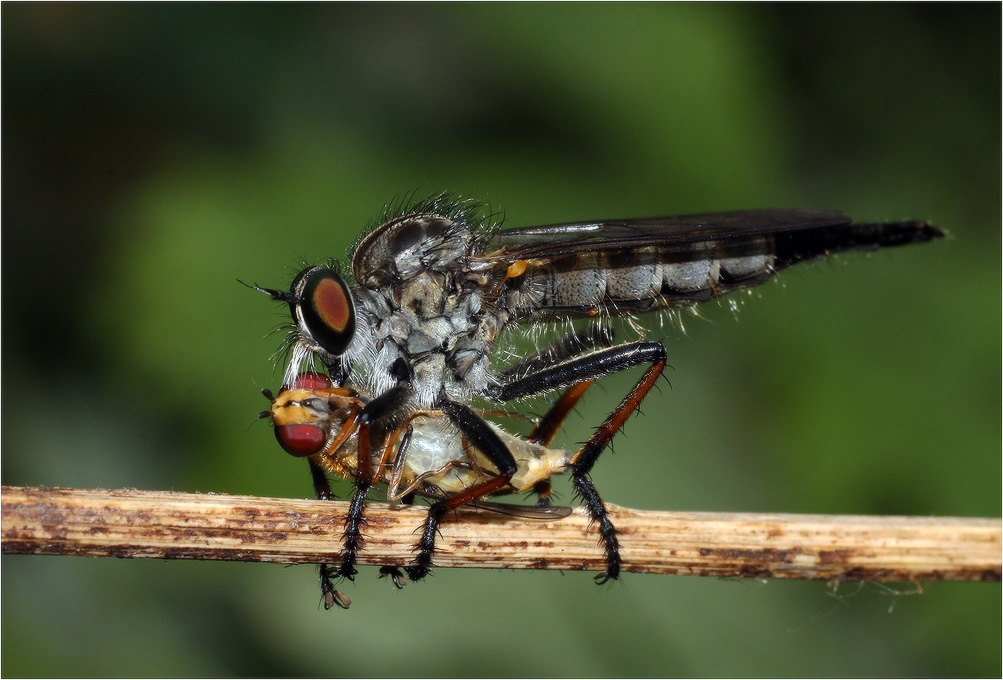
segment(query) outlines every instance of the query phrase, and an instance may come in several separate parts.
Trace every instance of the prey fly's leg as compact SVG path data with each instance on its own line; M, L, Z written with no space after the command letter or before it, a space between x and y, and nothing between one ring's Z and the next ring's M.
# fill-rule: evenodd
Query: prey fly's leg
M472 486L459 493L435 502L430 506L418 546L418 555L412 565L405 570L414 582L424 578L430 571L440 521L446 513L500 489L508 483L517 470L515 458L488 423L470 408L460 403L444 400L437 406L457 427L465 439L475 448L481 451L498 470L498 476Z
M409 449L412 432L411 421L416 414L412 414L403 424L399 425L383 444L384 450L379 462L381 466L385 465L391 451L396 446L396 455L388 483L388 499L393 501L393 496L396 494L403 465ZM402 569L394 565L385 565L379 568L379 579L389 578L397 590L403 589L407 582ZM414 491L403 495L399 499L403 505L412 505L414 500ZM383 477L381 472L377 477Z
M330 564L320 564L320 572L321 588L324 608L328 610L336 605L345 609L349 608L350 600L344 594L334 588L332 578L338 577L336 571ZM311 460L310 467L316 499L327 501L332 500L333 496L329 483L323 470Z
M589 387L593 384L594 380L586 380L570 386L541 419L527 437L527 442L548 446L562 425L568 414ZM537 507L550 507L550 498L553 493L552 486L549 479L537 482L533 485L532 492L537 494Z
M604 546L607 568L595 578L599 584L618 578L622 562L615 528L589 474L597 459L655 383L666 365L665 347L660 342L644 341L606 348L543 369L503 385L491 395L503 401L525 397L568 386L572 386L552 410L558 409L566 399L577 401L571 393L582 384L642 364L651 364L632 389L572 459L572 483L598 528Z

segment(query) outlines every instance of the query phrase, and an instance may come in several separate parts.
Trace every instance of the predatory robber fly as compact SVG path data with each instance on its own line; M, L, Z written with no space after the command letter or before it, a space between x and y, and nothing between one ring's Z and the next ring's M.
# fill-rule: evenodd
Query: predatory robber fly
M606 220L510 229L499 229L479 204L446 194L388 209L351 250L347 271L332 263L302 269L287 292L253 286L289 306L292 316L284 346L288 359L281 391L270 412L280 443L294 455L309 456L317 498L330 498L325 472L353 479L355 490L346 524L340 566L321 566L325 605L346 605L331 585L331 578L354 578L366 496L375 483L388 482L391 498L415 493L433 498L407 576L418 581L431 571L438 524L449 511L491 495L533 488L547 504L549 474L567 471L599 534L607 565L596 582L618 579L622 564L616 530L589 475L594 463L658 379L666 364L666 349L660 342L642 339L616 344L606 321L650 311L690 306L762 283L784 268L835 253L917 243L945 237L942 230L921 221L855 223L839 212L789 209L744 211L642 219ZM635 366L647 366L638 382L585 443L566 457L546 448L568 413L593 381ZM525 442L492 425L468 403L475 399L499 405L551 393L560 393ZM542 349L501 368L490 365L500 340L518 327L555 326L567 322L567 334ZM530 475L528 447L539 446L552 469ZM461 443L437 443L430 433L437 427ZM319 361L331 382L308 377ZM571 329L574 319L587 319L585 328ZM421 459L417 450L426 447L432 452ZM283 411L296 402L300 411Z

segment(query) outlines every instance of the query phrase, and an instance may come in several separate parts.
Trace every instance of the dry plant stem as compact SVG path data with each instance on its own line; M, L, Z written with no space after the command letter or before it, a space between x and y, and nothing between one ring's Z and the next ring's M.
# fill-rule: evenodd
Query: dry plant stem
M904 581L937 580L999 581L1001 577L1001 519L664 512L638 511L607 505L619 530L625 571L739 577ZM188 493L1 486L3 553L254 561L294 564L336 562L347 503ZM569 517L553 520L521 519L479 509L462 509L444 520L434 559L438 567L524 568L598 571L605 567L595 533L579 507ZM366 540L358 562L377 565L404 565L410 561L425 508L372 503L367 506Z

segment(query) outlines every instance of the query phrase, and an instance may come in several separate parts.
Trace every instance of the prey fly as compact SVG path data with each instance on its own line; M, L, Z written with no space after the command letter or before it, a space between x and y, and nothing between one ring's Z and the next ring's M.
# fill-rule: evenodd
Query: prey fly
M348 387L335 387L325 375L306 371L275 395L263 389L272 406L259 417L271 419L277 441L284 450L295 457L307 457L316 480L329 498L325 474L349 480L368 479L371 484L385 483L388 500L410 503L415 495L438 500L448 499L499 475L494 465L484 452L471 445L444 412L435 410L415 411L390 432L375 426L360 437L360 413L372 399ZM540 499L537 506L477 504L483 508L511 515L550 520L569 515L571 509L549 506L550 476L567 471L571 467L572 452L546 447L553 433L545 433L540 425L524 440L488 422L516 461L516 472L496 494L536 492ZM348 600L331 584L331 573L340 574L347 568L343 563L337 570L322 565L322 589L326 606ZM394 583L401 588L405 579L396 567L382 567L383 574L393 576ZM346 527L346 535L359 535L359 526Z

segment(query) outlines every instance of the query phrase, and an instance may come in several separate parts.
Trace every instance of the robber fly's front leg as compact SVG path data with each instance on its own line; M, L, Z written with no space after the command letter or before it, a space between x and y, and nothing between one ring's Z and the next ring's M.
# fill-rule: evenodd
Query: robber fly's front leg
M658 379L666 364L666 350L660 342L644 341L603 348L586 355L562 361L548 367L536 367L536 371L502 385L492 396L505 401L570 387L540 423L557 423L547 425L545 434L551 437L560 421L591 381L642 364L651 364L644 374L603 423L572 458L572 483L598 529L604 546L607 568L595 578L598 583L618 578L622 562L616 530L589 474L597 459Z
M448 512L498 490L506 485L517 471L516 459L489 424L471 408L459 403L444 399L437 406L456 426L466 441L473 447L481 451L495 467L499 474L486 481L474 485L461 492L438 501L430 506L417 548L418 554L413 564L407 568L408 575L414 582L423 579L430 571L439 524L443 516Z
M332 580L338 576L338 571L327 563L319 565L323 606L327 610L336 605L345 609L349 608L350 600L342 593L334 588ZM332 500L333 496L330 486L324 471L311 460L310 467L316 499L325 501Z
M335 576L353 580L358 571L355 567L357 554L363 542L362 529L364 522L365 502L370 489L380 478L381 470L373 464L371 430L376 423L397 417L411 397L411 384L402 383L369 402L358 414L358 464L354 482L355 488L346 518L343 536L343 551L340 565L332 571Z

